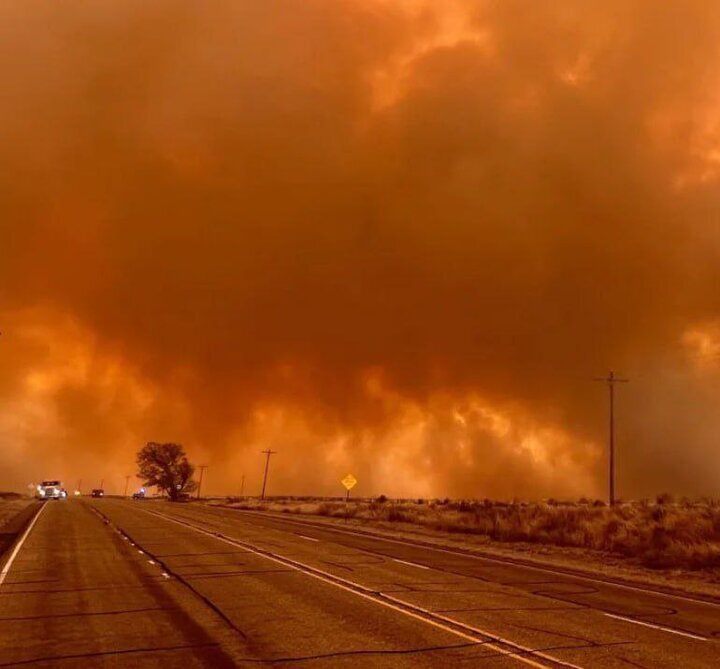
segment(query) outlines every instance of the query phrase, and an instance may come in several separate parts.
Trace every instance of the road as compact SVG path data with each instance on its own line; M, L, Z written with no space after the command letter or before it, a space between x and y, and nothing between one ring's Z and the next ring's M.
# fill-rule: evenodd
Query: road
M87 499L44 503L30 528L0 560L0 667L196 667L476 667L691 668L718 666L720 609L718 605L564 575L505 562L367 536L290 517L272 517L198 505Z

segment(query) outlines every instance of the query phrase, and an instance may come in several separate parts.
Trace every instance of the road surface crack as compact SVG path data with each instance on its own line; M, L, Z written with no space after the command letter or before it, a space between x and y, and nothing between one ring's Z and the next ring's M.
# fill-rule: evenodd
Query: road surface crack
M149 612L166 611L170 609L160 607L149 607L145 608L140 608L115 611L95 612L69 613L62 614L54 613L46 615L34 616L25 616L0 618L0 622L21 621L26 621L63 618L102 616L107 616L122 615Z
M190 650L204 648L220 647L220 644L213 642L214 643L187 644L172 646L155 646L129 649L86 653L78 654L54 655L39 657L29 660L14 661L9 663L0 663L0 668L21 666L34 664L40 662L67 660L78 660L92 658L146 653L165 652L171 652L179 650Z

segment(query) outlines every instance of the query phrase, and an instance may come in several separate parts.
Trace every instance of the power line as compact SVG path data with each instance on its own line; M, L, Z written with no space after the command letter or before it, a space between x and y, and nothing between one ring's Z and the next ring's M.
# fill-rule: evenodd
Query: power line
M263 484L262 488L261 499L265 499L265 493L268 474L269 464L271 455L276 454L276 452L269 449L266 450L261 452L261 453L266 455L266 461L264 475Z
M609 390L609 503L612 507L615 503L615 450L614 427L614 387L616 383L628 383L629 379L620 378L615 375L614 371L610 370L608 377L595 377L593 381L606 383Z

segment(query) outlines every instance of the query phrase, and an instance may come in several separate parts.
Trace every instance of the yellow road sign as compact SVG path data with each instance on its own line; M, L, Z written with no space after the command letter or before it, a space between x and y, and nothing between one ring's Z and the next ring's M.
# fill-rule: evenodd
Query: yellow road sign
M357 480L352 474L348 474L341 482L345 488L349 491L357 484Z

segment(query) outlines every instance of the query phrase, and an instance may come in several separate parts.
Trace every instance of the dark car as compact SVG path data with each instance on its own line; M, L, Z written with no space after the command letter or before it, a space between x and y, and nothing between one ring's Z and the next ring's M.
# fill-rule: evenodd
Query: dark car
M132 498L134 500L141 500L145 498L146 494L144 490L143 490L133 493Z
M91 492L91 497L104 497L104 491L105 490L97 488L99 489L93 489Z

